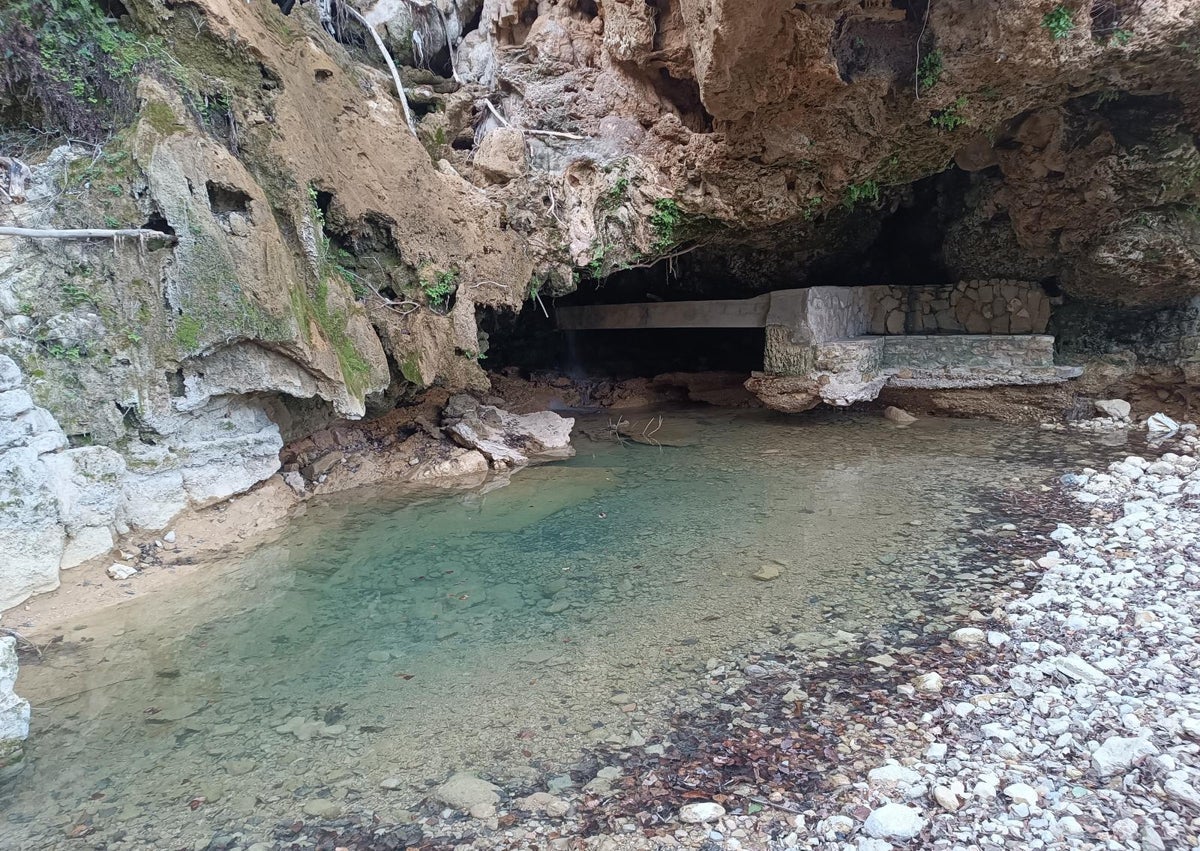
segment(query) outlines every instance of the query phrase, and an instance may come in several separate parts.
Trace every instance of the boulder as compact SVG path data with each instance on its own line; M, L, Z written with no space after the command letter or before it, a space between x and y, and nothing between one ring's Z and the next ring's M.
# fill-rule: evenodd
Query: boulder
M761 581L770 581L779 578L782 572L779 566L771 564L764 564L750 575L753 579Z
M715 820L726 814L725 809L719 804L712 802L698 802L687 804L680 808L679 817L684 823L699 824Z
M1127 771L1141 758L1159 753L1159 748L1147 739L1142 737L1121 737L1113 736L1106 739L1092 754L1092 762L1098 774L1105 777Z
M1164 435L1173 433L1179 430L1180 426L1178 422L1166 415L1161 413L1155 413L1148 418L1146 422L1146 427L1151 434L1160 435Z
M982 629L971 627L965 627L956 630L950 634L951 640L960 645L965 646L977 646L986 643L986 634Z
M491 130L485 134L474 154L474 165L492 183L503 184L518 177L526 171L527 159L524 135L521 131L510 127L499 127Z
M1129 402L1119 399L1107 399L1105 400L1095 400L1093 404L1097 412L1104 416L1111 417L1117 419L1125 419L1129 417L1131 412L1131 406Z
M575 419L561 417L553 412L545 411L521 415L514 414L491 405L483 405L472 397L462 394L451 398L443 414L446 429L457 442L469 449L476 449L493 462L501 461L513 464L527 464L532 459L551 459L569 457L575 453L569 442Z
M478 807L495 806L500 800L498 787L469 773L458 773L453 775L444 783L436 788L433 793L434 798L445 805L461 811L470 811Z
M16 651L16 639L10 636L2 636L0 640L0 783L7 781L20 772L24 764L23 742L28 737L30 717L30 703L15 694L14 689L18 673L18 661Z
M887 406L884 411L884 417L890 421L899 425L906 425L917 421L917 417L912 415L903 409L893 406Z
M888 803L872 811L864 824L864 830L869 836L880 839L910 840L918 835L925 826L926 821L915 808L893 803Z

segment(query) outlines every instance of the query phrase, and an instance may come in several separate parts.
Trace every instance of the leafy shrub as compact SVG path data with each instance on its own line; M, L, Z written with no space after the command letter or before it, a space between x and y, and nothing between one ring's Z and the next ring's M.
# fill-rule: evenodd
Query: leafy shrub
M437 274L431 281L422 281L422 288L429 304L440 306L445 304L457 287L458 271L445 271Z
M966 106L968 102L966 96L959 96L951 105L933 114L930 119L931 125L945 132L952 132L959 127L968 123L966 118L961 112Z
M1042 18L1042 25L1050 34L1053 40L1060 40L1065 38L1075 29L1075 24L1071 10L1059 3Z
M848 187L844 201L844 206L851 208L862 202L876 203L880 196L880 186L875 180L867 180L860 183L852 184Z
M654 211L651 215L649 220L656 237L653 247L655 251L663 251L675 245L678 241L677 234L684 221L684 214L678 203L674 199L666 198L660 198L654 202Z
M939 50L934 50L923 55L920 60L917 71L917 79L919 90L923 92L931 88L937 84L943 72L943 53Z

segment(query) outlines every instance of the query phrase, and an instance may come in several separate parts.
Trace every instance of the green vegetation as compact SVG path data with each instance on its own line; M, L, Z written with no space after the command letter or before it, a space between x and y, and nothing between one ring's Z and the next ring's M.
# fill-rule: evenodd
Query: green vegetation
M824 203L824 196L812 196L807 201L803 213L805 221L811 221L819 214Z
M198 350L203 326L198 318L188 315L183 315L177 320L176 325L175 339L180 349L185 352L190 353Z
M72 279L67 279L61 284L60 289L64 306L68 308L72 308L89 302L93 299L89 290L81 286Z
M83 358L85 354L81 348L77 346L65 346L60 343L51 343L46 346L47 351L52 357L72 363L77 363Z
M350 313L329 306L331 281L340 280L351 285L355 276L340 262L351 255L333 244L325 229L325 217L317 202L317 189L310 185L308 191L310 205L309 214L313 224L317 253L317 280L315 294L311 296L302 285L294 285L291 294L293 311L305 335L309 335L310 321L319 327L324 337L336 354L347 390L360 399L364 396L367 381L370 375L370 366L355 346L347 331Z
M418 354L414 352L408 355L400 364L400 370L405 380L419 387L423 385L419 364Z
M626 200L630 183L629 177L621 177L601 195L600 202L601 207L606 210L614 209Z
M930 116L930 124L944 132L952 132L959 127L969 123L961 111L967 106L969 100L964 96L960 96L950 105Z
M11 0L0 5L0 105L14 104L16 112L35 119L40 128L90 141L100 141L132 118L136 105L134 93L138 70L162 56L158 42L144 40L109 20L99 3L88 0Z
M165 103L158 101L151 101L144 106L141 113L144 119L158 132L164 136L168 136L183 129L183 125L179 123L172 109Z
M444 308L450 296L457 288L459 273L456 269L437 273L431 280L422 279L421 286L429 306Z
M860 183L851 184L848 188L843 203L845 207L852 208L862 202L876 203L880 197L880 185L874 180L867 180Z
M603 277L606 271L605 262L607 251L607 246L602 244L597 246L593 249L593 255L591 260L586 268L590 276L595 279Z
M679 232L684 222L684 214L678 203L674 199L660 198L654 202L654 212L650 217L650 224L656 238L652 248L656 251L665 251L679 242Z
M1131 31L1122 28L1118 28L1113 31L1109 37L1109 44L1115 44L1123 46L1129 43L1133 36Z
M1075 29L1075 24L1071 10L1060 3L1042 17L1042 25L1049 33L1052 39L1057 41L1066 38Z
M939 50L934 50L921 56L917 71L917 79L919 91L924 92L936 85L939 81L943 72L943 53Z

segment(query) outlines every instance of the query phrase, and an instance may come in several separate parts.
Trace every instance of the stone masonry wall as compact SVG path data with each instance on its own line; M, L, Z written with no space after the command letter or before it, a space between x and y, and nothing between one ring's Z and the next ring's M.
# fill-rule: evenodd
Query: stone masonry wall
M1009 335L932 336L926 335L905 336L888 336L884 342L883 361L885 368L895 369L972 368L1042 368L1054 366L1054 337L1046 335L1024 335L1017 337Z
M952 286L892 286L879 288L881 294L873 301L869 333L883 335L952 333L963 334L1044 334L1050 318L1050 301L1040 284L1007 280L962 281Z

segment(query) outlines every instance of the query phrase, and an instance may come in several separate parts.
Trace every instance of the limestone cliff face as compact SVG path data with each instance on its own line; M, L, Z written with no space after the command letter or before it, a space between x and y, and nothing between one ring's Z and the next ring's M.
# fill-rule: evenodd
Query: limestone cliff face
M508 310L673 256L674 286L726 296L810 283L906 283L888 278L913 253L951 278L1047 280L1077 301L1075 316L1116 315L1102 305L1169 313L1172 345L1154 355L1197 375L1200 329L1187 305L1200 289L1200 9L1188 1L1048 3L721 0L351 0L396 57L418 133L411 133L392 81L363 28L344 12L322 23L317 3L284 11L266 0L127 0L116 26L148 45L128 89L133 115L97 146L20 144L33 175L24 203L0 202L0 224L34 227L144 226L166 234L140 243L38 242L0 236L0 351L8 358L0 404L0 542L24 554L23 568L0 576L0 606L54 585L59 570L104 553L127 527L161 528L180 508L220 500L274 473L281 443L339 417L360 417L437 383L452 388L486 388L477 311ZM0 138L15 140L31 112L12 86L0 93ZM935 240L885 238L899 213L914 211ZM1113 335L1074 335L1101 348ZM6 68L19 81L22 51Z

